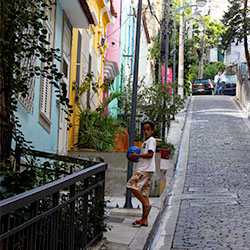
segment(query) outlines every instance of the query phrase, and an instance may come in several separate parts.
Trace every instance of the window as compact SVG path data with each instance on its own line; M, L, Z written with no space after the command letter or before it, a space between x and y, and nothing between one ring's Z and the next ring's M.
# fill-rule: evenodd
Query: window
M45 77L41 76L40 87L40 122L48 131L51 123L51 107L52 89L52 85L51 85L49 80ZM55 14L55 10L54 6L51 10L48 9L44 11L48 17L48 20L44 22L46 23L44 25L47 30L47 41L51 44L45 45L47 49L53 48L54 44L54 28ZM46 67L46 63L42 63L42 68Z
M20 94L19 95L18 97L21 104L25 107L28 112L32 114L33 113L34 105L34 98L35 82L36 78L34 77L32 77L27 84L27 89L28 89L27 93L25 97ZM36 58L34 55L31 59L27 58L26 58L21 61L21 65L22 69L24 67L28 69L29 71L31 64L32 66L36 64Z

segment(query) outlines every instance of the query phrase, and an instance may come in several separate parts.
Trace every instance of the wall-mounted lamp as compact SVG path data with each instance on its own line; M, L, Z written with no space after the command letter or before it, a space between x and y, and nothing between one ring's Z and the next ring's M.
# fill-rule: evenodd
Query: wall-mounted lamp
M205 6L207 1L205 0L196 0L196 4L200 7L204 7Z
M201 16L200 12L196 9L196 10L192 15L193 18L197 19L201 18Z

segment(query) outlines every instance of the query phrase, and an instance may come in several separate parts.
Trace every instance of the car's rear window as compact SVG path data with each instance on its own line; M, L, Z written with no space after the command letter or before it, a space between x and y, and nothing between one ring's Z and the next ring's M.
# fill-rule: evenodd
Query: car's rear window
M210 81L207 79L203 79L199 80L195 80L194 83L208 83Z

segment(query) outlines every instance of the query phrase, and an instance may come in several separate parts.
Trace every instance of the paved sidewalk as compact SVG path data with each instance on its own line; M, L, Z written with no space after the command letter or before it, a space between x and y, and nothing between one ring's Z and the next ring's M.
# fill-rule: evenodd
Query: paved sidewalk
M175 154L171 160L162 160L161 167L167 169L166 187L160 197L154 197L150 198L150 202L153 206L149 215L149 226L147 227L136 228L132 227L132 222L141 217L141 204L136 198L132 198L133 209L124 209L125 197L105 197L109 202L107 206L108 217L107 224L112 229L105 233L102 241L99 245L92 249L122 250L129 249L138 250L147 249L158 224L160 217L167 202L169 192L171 191L171 187L176 167L180 144L185 123L187 111L190 102L190 98L187 98L184 109L176 115L175 120L171 122L171 127L166 141L173 143L176 148Z

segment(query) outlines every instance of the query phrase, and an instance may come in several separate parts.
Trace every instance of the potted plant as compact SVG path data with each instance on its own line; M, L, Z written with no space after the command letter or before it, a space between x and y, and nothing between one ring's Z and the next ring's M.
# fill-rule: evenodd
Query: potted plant
M164 142L157 142L157 152L158 152L161 154L161 158L164 159L169 159L173 156L175 149L174 145L170 143Z
M123 132L122 124L120 120L108 115L107 107L112 101L122 96L122 93L118 92L109 92L111 85L113 81L110 79L105 79L105 81L100 87L98 82L95 81L94 75L91 73L86 75L83 82L79 85L75 84L73 87L75 94L75 101L79 111L78 115L79 119L79 123L78 142L74 145L77 146L77 150L92 151L107 151L111 150L117 143L116 139L119 133ZM92 102L99 97L101 93L106 95L101 102L95 109L91 109L90 104ZM85 98L81 98L88 92L86 91L90 91L89 101L85 102Z
M91 110L86 109L84 112L80 113L79 118L79 125L78 142L77 144L78 148L82 148L86 149L87 148L98 151L109 151L115 146L116 142L116 138L119 133L123 131L119 120L112 117L108 117L99 112Z

